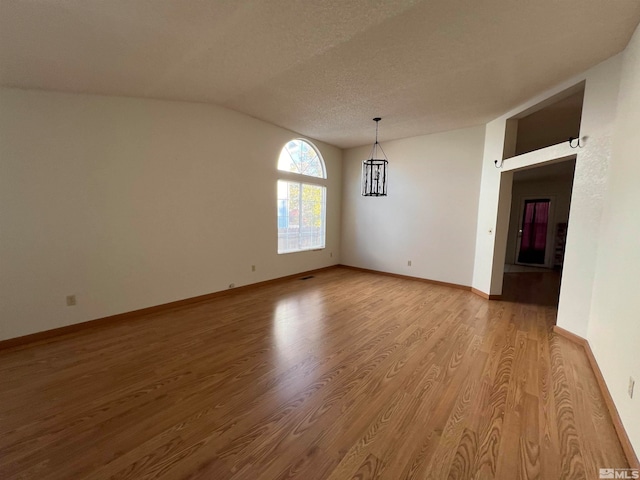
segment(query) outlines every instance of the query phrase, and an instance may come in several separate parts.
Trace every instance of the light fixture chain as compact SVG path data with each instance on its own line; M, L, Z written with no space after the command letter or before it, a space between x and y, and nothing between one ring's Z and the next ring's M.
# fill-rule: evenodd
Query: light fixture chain
M384 158L387 159L386 153L384 151L381 145L378 145L381 151Z
M375 156L374 154L373 158L378 158L378 148L379 144L378 139L378 131L380 118L377 118L373 120L376 122L376 132L374 148L375 150Z

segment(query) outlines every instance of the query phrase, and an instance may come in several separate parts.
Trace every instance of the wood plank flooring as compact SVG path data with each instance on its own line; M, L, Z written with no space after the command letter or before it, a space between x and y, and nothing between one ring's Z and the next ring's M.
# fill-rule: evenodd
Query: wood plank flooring
M307 280L289 280L204 302L65 336L51 342L0 352L0 479L14 479L306 479L543 479L598 479L598 468L624 468L628 466L583 349L550 332L557 312L538 280L517 274L505 286L507 301L489 302L469 292L420 282L338 268L321 272ZM535 299L535 291L543 294L542 302ZM520 299L516 292L529 292Z

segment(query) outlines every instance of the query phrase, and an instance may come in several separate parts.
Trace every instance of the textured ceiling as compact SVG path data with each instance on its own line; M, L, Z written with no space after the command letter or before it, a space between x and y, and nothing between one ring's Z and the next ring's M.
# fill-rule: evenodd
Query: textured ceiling
M623 50L640 19L640 0L431 0L427 1L351 0L0 0L0 84L7 86L216 103L344 148L372 142L374 131L373 116L381 116L380 137L382 141L485 123L534 95Z

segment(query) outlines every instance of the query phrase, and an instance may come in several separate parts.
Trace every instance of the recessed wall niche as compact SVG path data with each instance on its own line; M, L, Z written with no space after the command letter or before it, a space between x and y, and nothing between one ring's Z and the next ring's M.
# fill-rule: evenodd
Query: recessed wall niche
M581 83L554 96L508 119L507 124L503 154L503 159L509 158L543 148L565 142L571 137L576 138L580 137L580 131L585 83Z

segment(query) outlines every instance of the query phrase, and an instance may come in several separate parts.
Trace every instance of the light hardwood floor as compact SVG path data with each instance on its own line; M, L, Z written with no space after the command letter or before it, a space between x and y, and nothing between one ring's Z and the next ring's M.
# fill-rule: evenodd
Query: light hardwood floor
M467 291L408 280L338 268L324 271L307 280L289 280L204 302L65 336L51 342L0 352L0 477L4 479L279 479L518 479L598 479L597 468L628 466L583 349L549 331L555 321L554 290L528 277L509 277L505 290L506 300L489 302Z

